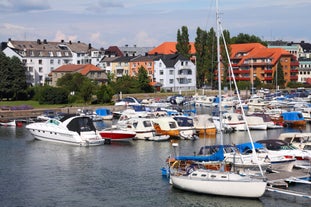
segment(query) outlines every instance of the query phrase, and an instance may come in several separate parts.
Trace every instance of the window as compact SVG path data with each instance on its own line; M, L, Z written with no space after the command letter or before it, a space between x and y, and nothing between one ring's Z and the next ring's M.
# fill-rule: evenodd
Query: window
M50 64L54 64L54 60L52 59L50 59Z
M160 75L163 75L164 74L162 69L161 71L160 69Z
M169 72L170 75L173 75L174 73L173 69L172 71L171 69Z
M172 84L174 83L174 80L173 79L169 79L169 83Z
M39 59L38 61L38 65L39 63L41 66L42 62L42 59Z
M43 69L42 67L39 67L39 72L42 73Z

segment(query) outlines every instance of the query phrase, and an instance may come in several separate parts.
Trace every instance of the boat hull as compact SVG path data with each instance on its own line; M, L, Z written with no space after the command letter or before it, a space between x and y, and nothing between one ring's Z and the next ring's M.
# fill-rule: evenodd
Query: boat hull
M119 130L102 130L104 131L99 131L100 136L104 139L110 139L112 141L130 141L134 139L136 135L136 133L131 131Z
M213 173L207 174L206 178L202 176L202 173L198 173L199 177L194 178L193 176L198 171L196 171L187 176L179 176L171 175L170 180L173 186L180 189L193 192L208 194L224 196L236 197L257 198L261 197L264 193L266 188L266 182L259 180L249 180L248 178L242 179L240 175L236 174L230 174L226 172L219 176L223 177L223 180L215 179L213 181ZM231 177L236 176L236 179Z
M81 140L80 136L76 133L67 132L69 133L60 132L55 130L46 130L38 129L40 130L32 129L28 127L28 128L30 132L34 137L34 138L42 141L46 141L58 143L80 146L93 146L105 144L104 143L105 140L101 139L98 138L95 134L90 137L91 136L88 136L88 140Z

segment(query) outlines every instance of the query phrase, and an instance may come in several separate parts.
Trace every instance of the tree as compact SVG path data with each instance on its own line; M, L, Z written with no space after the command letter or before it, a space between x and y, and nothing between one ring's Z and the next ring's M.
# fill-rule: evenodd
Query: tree
M27 87L25 70L24 66L20 60L20 59L15 56L11 58L7 57L3 52L0 52L0 99L7 98L7 99L18 100L23 100L27 99Z
M89 79L85 79L83 82L83 83L80 87L79 93L82 98L84 102L84 103L89 104L91 103L93 94L94 94L93 92L96 87L96 85Z
M110 85L102 85L97 92L97 98L99 103L110 103L112 98L114 94L114 90L112 89Z
M64 104L68 103L68 91L63 88L56 87L52 87L47 85L46 85L42 87L41 85L40 89L36 92L39 92L38 96L39 98L38 100L39 104Z
M148 76L147 70L142 66L138 69L138 75L137 75L139 87L142 92L144 92L149 93L154 91L152 86L150 84L150 80Z
M226 51L226 46L229 54L228 53L229 58L230 56L231 51L229 46L227 45L230 45L230 33L228 30L224 30L223 32L223 36L220 40L220 46L221 58L221 62L223 66L223 76L222 80L223 82L222 86L229 86L228 75L231 76L231 72L229 70L229 62Z
M182 26L181 32L179 28L177 34L177 40L176 49L178 53L183 55L185 57L189 59L191 55L190 53L191 45L189 43L189 39L188 28L186 26Z
M128 75L124 75L116 80L116 81L109 84L115 91L115 93L119 93L122 92L123 94L127 94L141 92L139 89L139 84L136 77L132 77Z
M3 52L0 52L0 88L0 96L1 100L4 98L8 98L9 92L9 88L10 90L11 85L9 77L10 77L10 73L9 68L10 58L6 56Z
M201 30L198 26L197 31L197 36L195 39L195 43L194 43L196 51L196 68L197 72L196 75L197 83L197 87L200 88L204 85L206 84L206 80L208 71L207 62L208 64L207 47L207 32L203 30Z
M249 43L260 43L266 46L267 46L267 43L262 40L258 37L254 35L244 34L245 33L240 33L236 36L231 38L231 42L234 44Z
M10 60L9 66L11 73L11 86L10 90L11 90L13 96L12 97L13 100L23 100L27 99L27 85L25 72L25 68L20 59L15 56L13 56Z
M277 86L280 86L280 88L284 88L285 86L285 82L283 69L281 64L280 61L277 63L277 67L275 71L274 70L273 81L274 85L275 83L276 89L277 91Z
M62 77L57 80L57 86L58 86L62 87L66 89L70 92L79 92L84 82L89 80L90 79L86 77L79 73L67 73Z

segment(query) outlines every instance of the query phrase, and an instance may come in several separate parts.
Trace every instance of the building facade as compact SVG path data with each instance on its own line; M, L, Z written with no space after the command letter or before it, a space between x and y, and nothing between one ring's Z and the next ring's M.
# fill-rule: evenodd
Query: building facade
M97 65L100 61L102 57L102 52L92 47L91 44L86 44L79 41L77 42L67 42L63 41L59 42L50 42L46 40L41 41L39 38L37 41L23 41L13 40L9 39L4 50L3 51L6 56L11 57L16 56L25 64L27 83L30 85L43 85L47 82L51 82L48 75L51 72L55 69L63 65L70 64L90 64Z

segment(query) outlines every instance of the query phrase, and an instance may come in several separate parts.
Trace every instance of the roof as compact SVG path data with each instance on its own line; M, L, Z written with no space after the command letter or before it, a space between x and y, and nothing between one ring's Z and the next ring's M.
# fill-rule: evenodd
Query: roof
M246 43L244 44L232 44L230 45L231 49L231 59L240 59L239 64L243 64L245 60L250 59L269 58L272 60L271 64L275 65L281 56L287 55L291 55L289 52L284 49L280 48L268 48L263 45L259 43Z
M148 54L175 54L177 52L176 47L177 42L163 42L162 44L149 51ZM190 52L190 54L195 54L196 52L195 47L193 42L188 43L191 45Z
M183 55L179 54L170 54L168 55L159 55L157 59L156 57L156 60L162 60L164 64L165 64L167 68L171 68L175 66L176 63L180 60L190 60L186 58Z
M61 52L62 56L72 56L71 52L80 53L86 53L92 51L97 50L90 45L92 44L86 44L79 41L77 42L70 42L72 41L67 42L63 41L59 42L47 41L45 38L42 42L39 38L37 41L28 41L10 40L8 41L7 46L15 50L22 51L26 52L24 56L43 56L41 57L47 56L51 56L50 52L51 53L52 53L54 57L59 56L56 52ZM64 54L65 52L69 54L65 55Z
M96 65L88 64L69 64L67 65L63 65L52 71L53 72L78 72L82 74L83 75L85 75L92 71L102 71L102 69L95 66Z
M121 50L116 46L110 46L109 48L105 50L105 55L114 56L120 57L124 56Z

